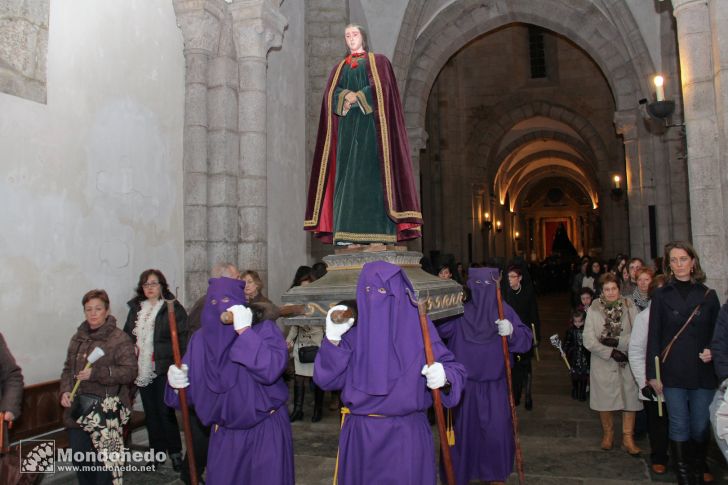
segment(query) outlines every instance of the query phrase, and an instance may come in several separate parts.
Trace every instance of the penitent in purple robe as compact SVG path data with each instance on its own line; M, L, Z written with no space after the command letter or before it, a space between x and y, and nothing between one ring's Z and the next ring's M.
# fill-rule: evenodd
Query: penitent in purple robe
M187 389L188 403L193 406L200 420L207 425L212 425L205 482L211 485L252 483L281 484L293 484L295 479L291 430L286 407L288 389L282 378L288 359L288 352L284 338L274 321L263 321L238 335L232 325L222 325L219 315L232 305L245 304L242 281L226 278L210 279L200 330L193 335L183 360L188 365L190 385ZM167 405L179 407L178 395L167 385L166 399Z
M439 333L457 360L465 365L468 376L460 405L454 411L455 445L451 448L453 463L458 485L467 485L470 480L505 481L512 471L515 449L502 344L495 322L498 317L496 290L496 283L492 278L498 276L500 270L489 268L470 268L467 285L471 291L471 299L465 305L464 314L437 327ZM504 317L513 323L514 331L508 338L510 353L522 353L531 349L532 331L521 322L515 311L504 302Z
M402 268L385 262L375 262L364 265L357 287L357 323L343 337L338 347L325 338L314 363L314 382L325 390L342 390L341 400L351 413L345 415L340 435L336 485L398 484L427 485L437 483L432 433L425 412L432 403L431 393L421 372L425 359L424 347L417 308L409 299L407 291L414 291ZM442 392L443 404L451 408L458 403L465 377L464 366L454 361L452 354L439 339L432 323L428 321L435 360L443 364L450 387L448 394Z

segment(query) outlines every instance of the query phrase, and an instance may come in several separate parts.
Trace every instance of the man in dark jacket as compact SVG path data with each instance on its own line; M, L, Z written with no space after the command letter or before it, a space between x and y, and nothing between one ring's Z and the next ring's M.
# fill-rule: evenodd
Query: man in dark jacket
M0 419L11 422L20 417L23 389L24 383L21 370L7 346L2 334L0 332Z

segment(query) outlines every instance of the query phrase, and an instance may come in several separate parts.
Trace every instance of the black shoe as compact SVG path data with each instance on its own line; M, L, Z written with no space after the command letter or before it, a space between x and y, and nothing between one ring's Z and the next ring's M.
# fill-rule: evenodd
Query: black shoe
M695 483L692 472L692 459L689 442L683 442L671 441L671 453L670 460L673 461L675 468L675 473L677 477L678 485L695 485Z
M171 453L170 456L172 467L175 472L179 472L181 469L182 461L182 457L181 453Z

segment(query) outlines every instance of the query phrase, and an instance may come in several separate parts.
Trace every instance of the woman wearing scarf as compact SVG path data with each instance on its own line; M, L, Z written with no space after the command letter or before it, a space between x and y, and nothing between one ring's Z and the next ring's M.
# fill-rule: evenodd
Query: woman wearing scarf
M451 450L458 485L465 485L471 480L504 482L512 472L515 453L515 447L502 342L502 336L507 336L510 353L526 353L532 346L532 333L510 306L504 304L504 320L498 320L498 315L495 278L499 276L499 270L494 268L470 268L467 285L471 296L464 306L464 314L437 327L438 331L457 360L464 364L467 374L462 401L454 411L455 444Z
M603 433L601 447L605 450L612 449L614 436L613 411L623 411L622 426L622 445L630 455L637 455L642 451L635 445L633 437L636 411L643 409L638 396L639 391L632 374L627 355L632 327L637 311L632 299L621 297L616 274L606 273L599 278L603 294L588 308L583 338L584 345L591 353L590 386L590 408L599 412Z
M647 267L643 267L637 270L636 275L634 289L631 295L631 297L637 307L638 313L646 309L649 305L650 300L649 293L650 285L654 277L654 271Z
M423 339L417 307L409 298L415 291L401 267L379 261L364 265L357 286L357 318L338 324L331 321L330 312L347 307L336 306L330 311L326 326L326 336L314 363L314 381L324 390L342 390L341 397L344 406L334 484L344 485L392 483L435 485L437 479L432 435L426 412L432 401L430 389L442 388L442 403L449 408L459 402L465 375L464 367L453 360L453 356L439 339L433 325L428 321L435 362L426 367Z
M136 289L136 296L128 302L129 310L124 330L132 339L135 345L139 371L135 383L139 390L145 414L145 420L151 449L168 453L174 470L179 472L182 464L180 431L174 410L164 404L164 392L166 381L166 371L173 361L173 355L168 310L165 299L173 300L174 296L169 290L165 275L159 269L148 269L141 273ZM187 340L187 315L181 304L175 300L174 307L180 347L183 353Z
M266 483L272 485L292 485L295 479L291 430L286 407L288 388L282 377L288 361L288 353L285 341L275 322L257 313L256 319L245 305L244 281L223 277L210 279L200 329L191 337L181 370L172 364L168 371L167 404L178 407L179 399L174 389L187 388L187 400L203 423L212 426L209 447L206 481L209 485ZM221 324L220 317L225 310L233 313L234 325Z
M97 289L87 292L82 299L85 319L70 340L60 382L60 403L64 408L63 421L68 433L70 447L73 451L78 482L82 485L122 484L122 472L118 469L110 472L98 470L90 471L83 469L84 465L93 466L122 466L123 461L101 463L97 462L76 461L78 451L85 457L88 452L107 450L107 452L118 451L123 447L122 426L129 420L131 401L127 387L137 376L137 364L134 354L134 347L129 337L116 326L116 318L109 313L110 302L106 291ZM72 405L83 396L87 397L96 396L102 400L102 405L94 407L89 414L74 419L71 415ZM86 367L88 356L98 348L104 353L90 368ZM75 382L81 382L72 401L70 397Z

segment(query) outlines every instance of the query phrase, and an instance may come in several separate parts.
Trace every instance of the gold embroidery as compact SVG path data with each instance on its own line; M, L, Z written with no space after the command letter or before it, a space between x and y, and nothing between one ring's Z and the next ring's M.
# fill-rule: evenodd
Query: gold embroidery
M341 115L343 114L343 106L345 99L346 94L350 93L352 91L348 90L343 90L339 93L336 110L336 114Z
M396 235L383 234L363 233L339 232L334 233L334 240L342 240L362 242L372 241L381 242L396 242Z
M382 88L377 68L374 53L368 52L368 60L371 67L372 75L373 80L374 80L381 131L380 136L382 147L383 162L385 171L386 196L388 201L390 215L396 219L410 217L422 219L422 212L412 211L398 212L394 210L392 181L388 125L384 110L384 104Z
M304 221L304 227L315 227L318 222L322 196L323 198L323 188L325 180L328 175L327 168L329 157L329 153L331 146L332 107L333 93L337 85L341 70L346 61L342 60L337 68L332 80L331 86L327 95L327 109L326 113L327 119L327 124L325 141L322 153L320 170L313 210L312 218Z
M372 107L368 104L366 97L366 95L361 91L357 91L359 92L356 92L357 99L362 109L365 114L371 114L373 111Z

